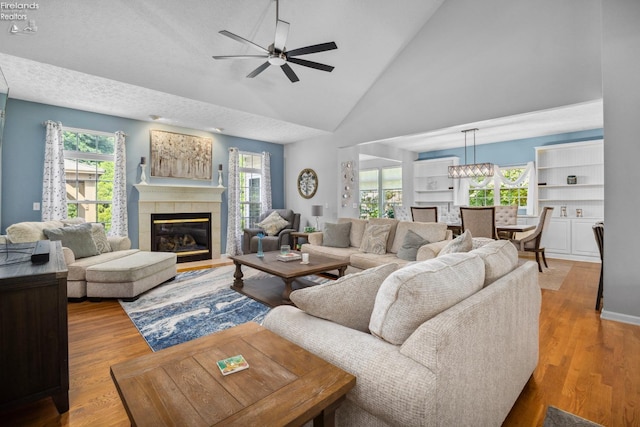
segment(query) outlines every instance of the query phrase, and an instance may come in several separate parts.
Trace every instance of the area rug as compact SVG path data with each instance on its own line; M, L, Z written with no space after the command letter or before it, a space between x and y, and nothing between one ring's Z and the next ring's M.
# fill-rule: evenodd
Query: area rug
M544 422L543 427L602 427L601 425L590 421L552 406L548 406Z
M565 279L574 264L570 261L554 259L547 259L548 268L543 266L543 272L538 274L539 285L541 289L553 290L556 291L560 289ZM521 265L528 261L533 260L526 258L520 258L519 265Z
M165 348L251 321L260 323L269 310L267 306L228 288L233 282L234 266L225 266L217 268L179 273L173 281L161 285L141 295L136 301L130 302L119 301L125 311L153 351ZM269 276L257 270L243 267L243 280ZM306 279L320 283L328 280L317 276L307 276Z

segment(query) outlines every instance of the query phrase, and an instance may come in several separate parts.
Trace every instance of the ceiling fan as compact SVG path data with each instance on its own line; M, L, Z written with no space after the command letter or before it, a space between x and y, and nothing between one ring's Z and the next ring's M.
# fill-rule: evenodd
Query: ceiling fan
M268 48L264 48L244 38L225 30L219 31L220 34L247 45L261 52L261 55L245 55L213 56L214 59L247 59L266 58L266 61L246 76L248 78L254 78L267 69L270 65L279 66L292 83L299 81L298 77L288 63L300 65L328 72L332 71L335 67L303 59L297 58L298 56L337 49L336 42L331 42L308 46L287 51L285 47L290 25L288 22L279 19L279 0L276 0L276 29L274 42Z

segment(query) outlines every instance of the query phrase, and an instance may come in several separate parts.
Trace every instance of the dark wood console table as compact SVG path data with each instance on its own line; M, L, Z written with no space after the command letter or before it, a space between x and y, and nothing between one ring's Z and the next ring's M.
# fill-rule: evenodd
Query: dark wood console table
M67 317L67 269L63 256L60 242L48 242L50 246L49 262L34 265L30 260L35 243L0 245L0 385L0 409L17 405L51 396L60 414L69 410L68 330Z

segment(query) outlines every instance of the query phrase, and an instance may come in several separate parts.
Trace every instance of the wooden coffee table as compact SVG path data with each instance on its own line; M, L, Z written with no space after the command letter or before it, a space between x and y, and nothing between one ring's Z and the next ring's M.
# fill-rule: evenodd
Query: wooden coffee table
M309 264L301 264L299 260L284 262L277 259L279 252L275 252L265 252L263 259L253 254L233 256L228 257L233 260L236 267L234 276L235 280L231 288L241 293L266 304L272 307L284 304L291 304L289 296L293 289L294 282L301 287L310 286L315 283L300 279L304 276L338 270L338 276L342 277L349 263L346 261L342 261L323 256L315 255L310 256ZM268 273L277 277L272 277L243 281L242 265Z
M355 384L355 377L255 323L247 323L229 329L112 366L111 375L130 420L132 426L164 426L169 425L202 426L222 425L229 426L269 426L300 425L313 419L315 425L334 426L334 413ZM239 354L243 355L249 365L247 369L223 376L216 365L216 361Z

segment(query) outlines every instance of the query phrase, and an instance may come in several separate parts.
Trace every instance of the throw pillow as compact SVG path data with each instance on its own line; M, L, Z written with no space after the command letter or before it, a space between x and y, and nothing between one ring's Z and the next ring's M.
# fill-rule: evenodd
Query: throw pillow
M394 345L400 345L423 323L482 289L484 281L484 263L479 256L469 253L455 253L402 267L390 274L381 285L377 295L371 317L369 328L372 334Z
M84 224L73 225L60 228L44 229L44 233L48 238L50 240L57 241L57 240L61 241L62 246L68 248L73 252L76 259L97 255L99 254L97 247L92 238L91 231L91 223L82 223Z
M483 260L485 267L485 272L484 285L485 287L507 274L518 266L518 252L515 246L508 240L493 240L472 252Z
M422 246L430 242L411 230L408 230L404 236L403 243L400 249L398 250L397 255L398 258L409 261L415 261L417 256L418 249Z
M439 252L438 256L454 253L463 252L468 252L472 250L473 244L472 236L469 230L466 231L451 241Z
M271 236L275 236L290 223L283 218L275 211L274 211L260 222L255 225L265 230L266 233Z
M382 255L386 253L387 246L387 242L389 235L391 226L387 224L385 225L379 225L367 224L363 236L362 243L359 250L362 252Z
M337 280L314 286L293 291L290 295L291 300L296 306L310 315L328 320L350 328L369 333L369 323L378 290L386 277L397 269L398 265L394 263L390 263L342 277Z
M322 245L329 247L348 248L350 245L350 238L351 222L350 222L336 224L330 223L325 223L323 234L323 241Z
M105 231L103 223L91 223L91 235L94 242L100 254L110 252L112 252L112 250Z

